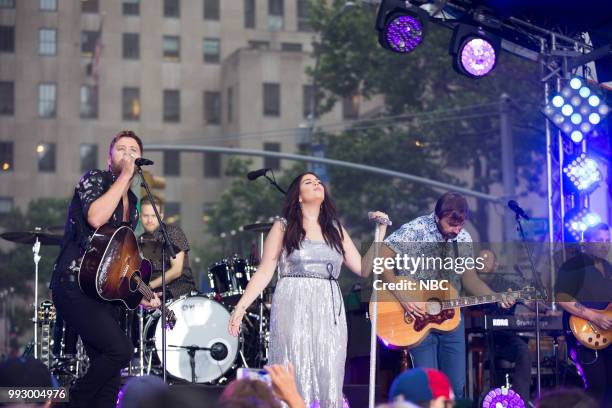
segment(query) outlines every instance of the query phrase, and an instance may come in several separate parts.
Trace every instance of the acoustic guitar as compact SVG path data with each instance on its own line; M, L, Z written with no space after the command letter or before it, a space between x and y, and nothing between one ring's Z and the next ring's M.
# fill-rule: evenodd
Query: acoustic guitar
M154 297L154 293L148 285L152 274L152 266L149 260L141 256L139 247L133 230L127 226L115 227L109 224L104 224L95 231L91 237L87 248L83 255L79 270L78 277L79 286L84 293L92 297L115 303L119 303L132 310L138 306L143 298L151 301ZM165 327L172 329L176 320L175 313L163 306L166 318Z
M578 342L588 348L595 350L602 350L609 346L612 341L612 329L606 330L601 329L593 323L587 320L574 315L569 317L569 327L573 335ZM612 318L612 303L609 303L606 309L598 311L597 312Z
M426 316L420 317L407 313L391 291L382 289L377 291L377 323L376 332L379 338L386 344L398 347L412 347L421 343L431 331L448 332L458 328L460 321L460 308L465 307L499 302L511 296L514 300L535 300L537 291L532 287L526 287L519 291L496 293L491 295L459 297L455 288L449 285L447 289L429 290L410 290L410 300L417 302L425 302ZM414 282L416 288L420 287L419 282L405 278L399 278L405 282ZM373 301L370 301L369 309L371 317Z

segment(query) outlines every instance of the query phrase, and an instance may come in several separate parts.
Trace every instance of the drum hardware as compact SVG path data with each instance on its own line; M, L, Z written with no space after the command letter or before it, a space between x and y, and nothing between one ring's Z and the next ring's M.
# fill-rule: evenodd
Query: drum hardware
M217 361L222 361L227 357L228 353L228 348L222 343L218 342L209 347L189 346L169 345L167 346L186 350L189 356L191 372L191 382L195 384L196 382L196 363L195 359L196 351L209 351L212 358Z
M41 245L61 245L62 236L59 232L59 228L53 228L47 229L40 227L36 227L30 231L8 232L0 234L0 237L12 242L26 244L32 244L33 260L35 265L34 288L34 301L33 305L34 311L34 316L32 320L34 325L34 358L38 358L38 289L39 277L38 268L41 257L39 253Z

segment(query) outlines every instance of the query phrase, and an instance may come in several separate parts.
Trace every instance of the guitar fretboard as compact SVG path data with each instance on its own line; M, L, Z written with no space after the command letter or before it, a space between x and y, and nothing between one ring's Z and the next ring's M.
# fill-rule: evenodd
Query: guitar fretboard
M488 295L478 296L474 296L462 297L457 299L442 301L442 309L449 309L473 306L492 303L496 303L504 300L504 297L513 297L515 300L523 296L520 290L516 292L499 293Z

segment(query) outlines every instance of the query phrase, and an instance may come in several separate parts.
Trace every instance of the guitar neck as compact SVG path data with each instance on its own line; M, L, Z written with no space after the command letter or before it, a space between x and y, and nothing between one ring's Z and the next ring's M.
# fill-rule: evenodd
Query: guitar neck
M138 279L138 290L143 294L143 298L149 301L150 301L154 298L154 294L151 288L144 282L139 278L135 278ZM159 308L163 310L164 314L168 315L169 311L166 307L166 306L162 304Z
M522 291L517 291L515 292L497 293L489 295L477 296L472 296L462 297L457 299L442 301L442 308L443 310L473 306L500 302L509 296L513 297L515 300L522 297Z

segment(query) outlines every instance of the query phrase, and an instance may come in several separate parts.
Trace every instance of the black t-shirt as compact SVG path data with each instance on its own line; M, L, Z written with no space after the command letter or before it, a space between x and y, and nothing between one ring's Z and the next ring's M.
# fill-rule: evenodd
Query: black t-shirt
M60 274L67 273L68 269L73 263L78 267L78 259L86 248L89 238L95 230L87 223L87 214L92 203L102 196L112 185L116 181L116 177L109 171L95 169L84 174L75 188L73 197L69 205L67 218L60 253L55 263L50 286L52 290ZM120 200L113 214L108 222L116 227L127 225L133 229L137 226L139 217L137 206L137 198L133 192L128 191L129 209L129 219L128 223L123 223L123 200Z
M173 297L177 298L196 289L189 261L189 244L185 235L181 228L175 225L164 224L171 242L176 253L184 252L184 257L182 273L180 277L173 281L167 284L167 288ZM163 236L159 228L151 233L145 232L139 237L139 241L144 257L150 260L153 267L153 271L151 280L161 276L162 266L162 254ZM165 252L165 261L166 271L171 266L169 253Z
M557 279L555 290L557 294L557 300L559 300L558 294L564 293L569 295L585 306L591 308L601 310L606 308L608 303L612 301L612 265L605 260L601 260L604 271L603 275L595 266L594 258L588 254L580 253L567 261L560 267Z

